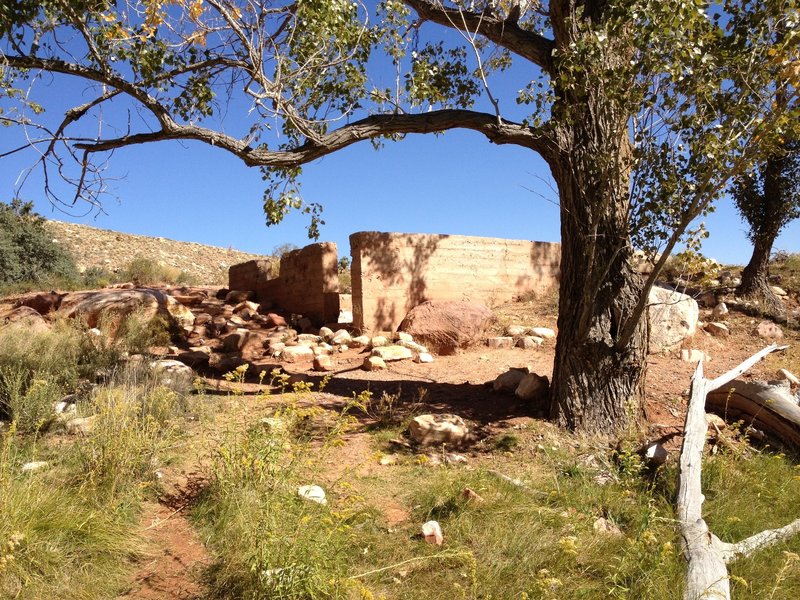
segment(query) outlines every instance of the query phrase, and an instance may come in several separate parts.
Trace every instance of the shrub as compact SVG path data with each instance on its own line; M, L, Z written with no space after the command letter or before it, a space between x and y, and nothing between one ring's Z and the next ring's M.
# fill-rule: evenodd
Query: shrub
M41 283L55 279L73 280L77 278L77 272L74 262L68 253L51 239L44 225L44 219L33 211L32 204L15 199L10 203L0 202L0 285L18 284L26 282Z
M23 433L35 433L49 420L53 412L53 405L64 395L61 387L51 381L35 377L31 378L24 368L20 366L0 367L0 416L4 413L12 418L18 430Z
M123 271L124 278L139 285L170 284L191 284L195 283L195 278L189 274L174 267L159 264L148 258L140 256L137 256L126 265Z

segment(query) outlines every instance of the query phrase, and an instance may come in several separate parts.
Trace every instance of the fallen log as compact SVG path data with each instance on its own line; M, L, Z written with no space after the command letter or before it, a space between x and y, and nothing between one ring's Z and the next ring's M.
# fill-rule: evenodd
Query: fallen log
M800 449L800 407L795 396L791 392L788 386L763 382L747 382L740 379L725 384L708 394L706 400L706 408L728 421L742 420L746 425L750 425L776 438L782 442Z
M781 348L771 345L730 371L713 380L704 378L702 360L698 363L691 385L691 390L685 425L684 440L680 458L677 507L684 554L688 563L684 600L731 600L727 564L740 557L747 556L758 550L772 545L800 532L800 519L782 528L760 532L737 543L724 543L711 532L702 515L703 496L701 485L702 461L707 429L705 414L706 396L721 389L768 354Z

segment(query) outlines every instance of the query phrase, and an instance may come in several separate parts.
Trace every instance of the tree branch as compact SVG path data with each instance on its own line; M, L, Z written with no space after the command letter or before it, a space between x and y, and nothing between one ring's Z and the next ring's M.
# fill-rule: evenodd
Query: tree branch
M503 19L486 12L478 13L444 7L440 0L402 0L405 4L414 9L421 18L447 27L478 34L539 66L548 73L552 73L552 51L556 45L553 41L543 36L522 28L512 19Z
M92 152L101 152L141 143L175 139L200 141L227 150L240 158L249 166L268 166L284 168L296 167L335 152L358 142L385 136L413 133L429 133L457 129L468 129L482 133L491 143L516 145L532 149L546 157L556 150L548 136L525 125L506 121L499 123L496 115L468 110L447 109L418 114L387 114L373 115L352 123L291 149L276 151L271 151L265 148L252 148L243 141L216 131L194 125L179 125L170 120L159 132L143 133L90 143L78 144L76 148Z

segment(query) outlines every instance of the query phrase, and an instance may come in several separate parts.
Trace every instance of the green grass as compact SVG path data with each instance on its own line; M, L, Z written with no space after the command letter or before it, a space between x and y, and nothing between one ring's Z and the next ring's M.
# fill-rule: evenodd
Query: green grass
M681 599L686 566L682 557L675 512L676 472L673 467L650 472L631 454L616 454L562 434L551 427L535 423L529 428L494 437L485 446L493 451L470 458L470 467L431 467L427 461L402 456L396 464L325 479L325 469L349 454L339 433L309 440L291 433L293 428L269 429L257 424L224 437L214 467L214 479L193 517L218 559L211 574L216 598L375 598L442 600L451 598L576 600L601 599ZM751 458L722 453L707 458L704 480L707 519L713 531L725 541L736 541L765 528L780 526L800 517L800 470L791 456L751 452ZM800 592L800 568L792 553L800 552L800 538L731 565L735 598L790 598ZM320 507L296 497L297 485L324 482L330 504ZM421 524L432 519L441 524L446 542L441 548L427 544L419 537ZM375 462L385 449L387 429L370 429ZM410 516L399 523L389 523L383 509L389 504L401 504ZM593 524L601 518L619 527L621 536L598 533ZM526 481L526 488L516 487L494 476L492 469ZM593 477L603 468L612 470L617 480L600 486ZM483 501L470 500L463 494L466 487L478 494ZM297 417L289 408L280 417L292 421Z
M49 332L34 335L12 328L0 330L0 398L6 423L0 425L0 598L108 600L123 590L142 545L137 533L141 502L158 487L155 469L171 459L173 446L182 436L184 418L191 407L189 397L160 385L156 376L143 364L122 365L116 362L118 347L113 352L76 324L63 322ZM82 377L93 377L99 367L111 374L108 382L82 394L77 414L91 416L95 422L87 436L62 438L52 403L74 390ZM30 461L47 461L46 469L25 473L20 467Z

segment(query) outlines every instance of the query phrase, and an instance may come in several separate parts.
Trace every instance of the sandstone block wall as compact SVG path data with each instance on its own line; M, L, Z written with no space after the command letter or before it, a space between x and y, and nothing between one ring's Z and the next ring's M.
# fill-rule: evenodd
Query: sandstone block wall
M266 260L250 260L230 267L228 273L228 286L230 290L248 291L254 291L270 278L270 261Z
M557 285L560 274L560 244L555 243L448 235L360 232L350 235L352 262L352 293L354 324L366 331L394 331L411 308L427 300L456 300L480 303L491 307L511 300L529 291L539 293Z
M336 243L326 242L314 244L287 253L281 257L279 275L270 279L269 261L251 261L231 267L229 271L229 288L241 290L254 290L259 302L270 301L282 309L305 316L318 324L337 321L339 313L338 254Z

